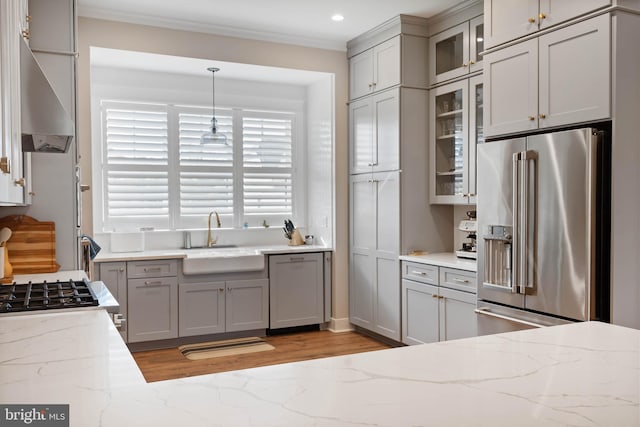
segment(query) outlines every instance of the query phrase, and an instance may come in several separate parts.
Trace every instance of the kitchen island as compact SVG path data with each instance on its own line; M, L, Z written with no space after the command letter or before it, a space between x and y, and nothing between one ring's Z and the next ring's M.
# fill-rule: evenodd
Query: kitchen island
M70 426L306 426L363 426L502 426L636 426L640 424L640 331L596 322L575 324L407 347L146 384L106 312L98 310L40 314L0 318L0 404L70 404Z

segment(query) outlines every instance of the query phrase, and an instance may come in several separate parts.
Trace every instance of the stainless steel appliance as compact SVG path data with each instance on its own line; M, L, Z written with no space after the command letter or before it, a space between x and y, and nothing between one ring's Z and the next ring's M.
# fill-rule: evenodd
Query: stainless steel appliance
M458 230L465 232L467 235L468 242L463 242L461 249L456 250L456 256L460 258L477 259L477 254L476 235L477 231L476 210L466 212L468 218L459 222Z
M478 329L480 334L493 333L576 321L609 320L609 180L610 144L605 129L583 128L503 140L498 140L478 145L478 200L477 204L478 224Z

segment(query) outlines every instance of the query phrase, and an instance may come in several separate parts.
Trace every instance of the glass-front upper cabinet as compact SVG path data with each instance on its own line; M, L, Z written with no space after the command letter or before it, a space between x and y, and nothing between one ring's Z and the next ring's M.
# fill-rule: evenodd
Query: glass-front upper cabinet
M479 16L435 35L429 39L430 71L430 84L436 84L477 71L482 69L481 58L479 54L483 49L483 42L484 28L483 17Z
M431 111L430 126L431 131L430 150L431 171L430 194L430 202L436 204L474 204L476 194L476 144L484 141L483 128L482 76L476 76L471 78L438 87L431 91L430 102Z

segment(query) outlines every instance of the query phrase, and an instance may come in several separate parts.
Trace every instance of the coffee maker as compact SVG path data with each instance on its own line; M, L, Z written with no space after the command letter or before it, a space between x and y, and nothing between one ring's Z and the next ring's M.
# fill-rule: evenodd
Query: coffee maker
M476 214L476 210L466 211L467 219L461 221L458 227L459 230L467 233L467 237L468 241L462 243L462 248L456 251L456 255L460 258L477 259L476 235L477 229Z

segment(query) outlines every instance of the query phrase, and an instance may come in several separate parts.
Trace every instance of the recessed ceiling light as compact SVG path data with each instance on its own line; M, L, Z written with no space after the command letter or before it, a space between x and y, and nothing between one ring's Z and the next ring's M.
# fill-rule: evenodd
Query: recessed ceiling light
M338 22L342 21L344 20L344 16L340 14L334 14L331 18L333 21Z

